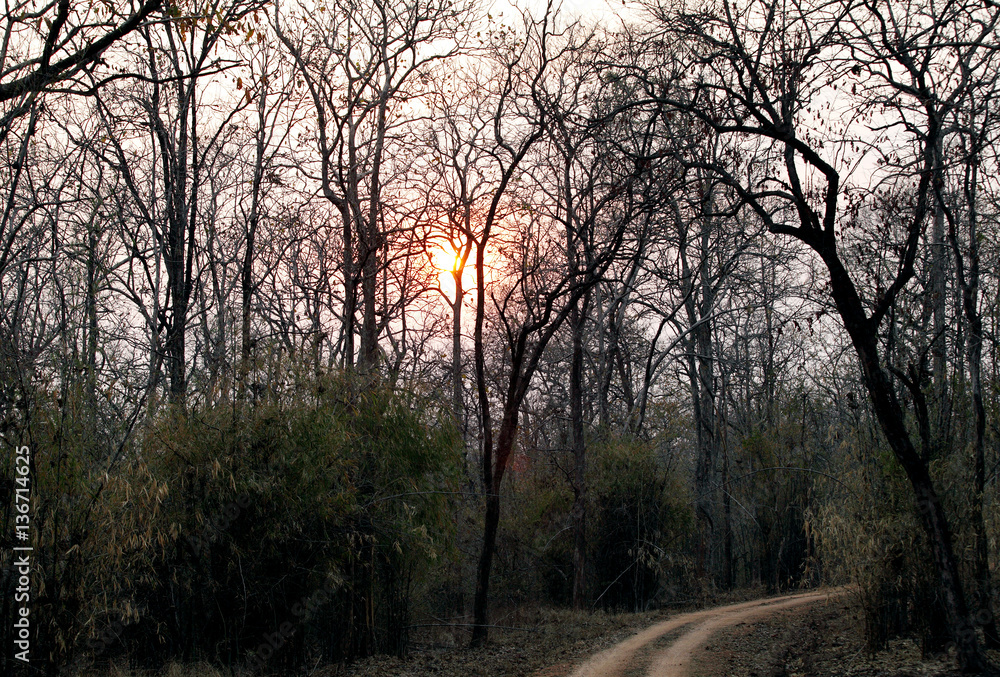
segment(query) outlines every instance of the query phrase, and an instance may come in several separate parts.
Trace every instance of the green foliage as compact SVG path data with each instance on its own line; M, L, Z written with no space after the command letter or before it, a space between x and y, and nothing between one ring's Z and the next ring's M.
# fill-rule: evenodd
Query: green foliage
M39 610L55 651L52 659L82 668L125 652L136 662L157 664L169 659L204 659L227 665L249 664L266 672L289 668L311 658L342 660L374 652L405 652L411 584L450 549L455 525L450 515L460 467L459 439L447 417L428 403L379 385L336 375L297 386L295 401L272 400L160 413L116 465L107 470L87 461L84 436L66 437L74 429L65 408L38 407L34 437L42 547L59 555L42 561L49 603ZM268 650L258 651L282 627L290 631ZM114 626L114 642L100 643L104 629Z
M805 515L811 501L812 488L817 476L809 472L818 465L810 440L801 439L799 426L783 416L766 434L759 429L742 440L742 451L752 474L739 484L738 499L741 505L754 506L753 530L755 573L761 583L773 590L795 587L804 581L810 547L805 527ZM730 486L729 490L737 494L737 487Z
M94 550L91 536L104 528L92 522L102 486L103 472L118 454L117 436L98 422L92 395L82 382L65 381L58 387L26 387L22 381L14 380L19 386L3 432L0 477L6 486L15 477L13 462L15 448L26 447L31 455L29 482L32 561L31 610L33 621L35 656L53 665L63 660L71 653L73 644L84 637L82 626L97 617L91 605L104 606L104 601L95 599L89 572L103 564L99 553ZM14 519L14 497L3 490L3 533L12 534ZM12 579L4 578L4 594L13 599ZM11 551L4 548L2 566L4 571L9 570ZM5 627L13 627L13 620L9 617L4 619ZM127 607L124 612L130 616L133 610Z
M639 609L690 586L690 568L686 550L692 525L690 497L683 481L663 465L653 444L627 438L605 437L588 443L586 515L587 541L587 587L594 606L616 609ZM574 534L571 513L575 496L563 470L572 462L569 456L557 458L549 454L527 455L522 449L516 459L507 484L506 506L499 534L495 584L504 606L538 602L568 606L572 595Z
M891 638L908 635L919 635L926 649L940 649L944 640L943 611L935 598L934 572L929 565L926 539L918 522L908 481L889 450L882 446L880 438L866 439L864 429L856 426L833 426L834 434L841 438L837 485L826 487L827 498L808 516L808 523L826 579L831 582L853 582L863 611L864 632L869 651L884 649Z
M498 537L498 560L496 589L505 595L504 603L511 604L542 600L557 604L567 604L571 598L573 532L568 521L573 499L572 491L555 466L540 459L528 460L526 456L519 456L514 471L508 481L506 503L509 507L504 513Z
M671 474L659 463L652 445L634 439L612 438L591 446L591 464L590 493L592 503L590 533L592 552L591 558L596 594L595 602L605 607L639 610L645 607L662 593L665 585L685 584L688 570L686 558L681 555L693 525L690 495L679 478Z

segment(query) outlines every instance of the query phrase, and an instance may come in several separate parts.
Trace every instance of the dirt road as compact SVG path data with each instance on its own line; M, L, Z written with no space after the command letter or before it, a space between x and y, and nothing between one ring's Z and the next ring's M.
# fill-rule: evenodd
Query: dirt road
M844 593L843 588L785 596L737 604L678 615L648 628L615 646L594 656L571 673L573 677L620 677L643 674L649 677L685 677L693 655L713 634L731 625L763 617L782 609L826 601ZM661 638L679 631L679 635L664 643Z

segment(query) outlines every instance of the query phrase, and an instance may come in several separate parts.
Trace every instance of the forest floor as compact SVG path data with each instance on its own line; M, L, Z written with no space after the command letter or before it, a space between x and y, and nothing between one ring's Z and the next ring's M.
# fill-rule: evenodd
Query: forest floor
M954 677L959 674L950 655L922 658L919 645L911 640L893 640L885 651L869 654L861 634L861 612L850 592L826 590L684 612L661 611L636 614L577 613L545 610L523 611L498 621L497 625L518 626L524 630L493 630L489 646L475 650L464 648L464 629L451 636L438 634L434 642L418 645L408 659L381 658L366 660L341 671L315 674L363 677L440 675L446 677L672 677Z

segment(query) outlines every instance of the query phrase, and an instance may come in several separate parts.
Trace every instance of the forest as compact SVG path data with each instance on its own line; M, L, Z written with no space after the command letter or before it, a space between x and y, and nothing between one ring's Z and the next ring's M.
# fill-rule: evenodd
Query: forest
M850 585L864 613L857 631L874 651L897 637L915 637L928 651L949 649L962 673L996 674L1000 500L1000 5L979 0L630 0L579 13L569 5L458 0L7 0L0 54L0 600L3 674L106 674L111 664L144 671L201 661L228 675L294 674L383 654L406 657L418 631L449 628L463 645L486 646L508 610L534 605L596 614L706 604L722 593Z

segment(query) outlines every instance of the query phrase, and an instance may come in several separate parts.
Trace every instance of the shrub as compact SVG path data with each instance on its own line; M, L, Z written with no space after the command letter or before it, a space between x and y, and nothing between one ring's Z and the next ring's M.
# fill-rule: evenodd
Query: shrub
M36 435L37 491L46 507L39 515L46 548L72 555L42 562L47 596L39 617L56 652L51 659L80 669L124 653L136 664L158 665L170 660L201 660L268 671L295 667L307 659L343 660L378 652L405 652L411 587L451 545L454 524L449 515L460 468L459 439L451 424L427 401L339 374L300 384L288 397L162 412L124 452L122 461L104 473L81 450L55 444L61 434L41 425Z
M861 454L850 447L857 441L845 436L843 464L838 473L839 484L815 512L810 514L808 522L828 582L853 582L863 612L864 634L869 651L873 652L885 648L891 638L912 635L919 637L926 652L943 648L946 632L943 623L943 610L935 596L935 575L928 563L926 540L918 522L907 480L887 449L879 447Z
M684 485L658 463L652 445L635 440L617 438L592 445L591 481L592 517L590 532L592 551L591 560L596 592L595 602L605 607L638 610L644 609L660 595L665 587L686 584L688 568L683 552L692 527L691 503Z

